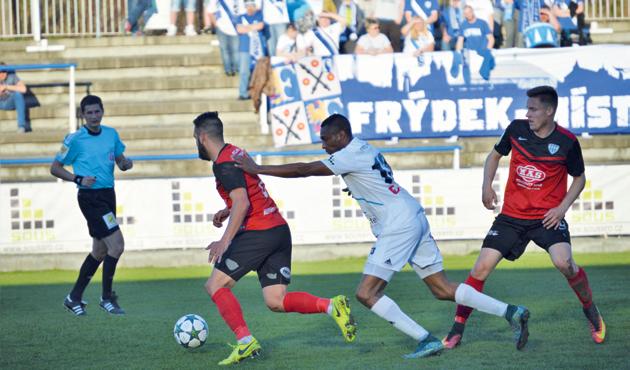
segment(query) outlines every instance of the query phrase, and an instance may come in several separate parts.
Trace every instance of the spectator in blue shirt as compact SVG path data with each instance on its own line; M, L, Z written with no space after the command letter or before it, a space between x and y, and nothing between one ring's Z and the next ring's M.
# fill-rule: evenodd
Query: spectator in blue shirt
M458 39L456 50L461 50L464 48L470 50L474 50L478 52L492 48L494 43L494 38L487 23L480 19L476 18L472 7L468 6L464 6L464 16L465 20L462 24L461 29L461 33Z
M18 133L22 133L31 131L30 123L28 117L28 112L25 101L24 95L27 91L27 88L23 81L19 79L14 71L2 70L1 67L7 65L3 62L0 63L0 110L15 110L17 113Z
M514 9L519 11L517 32L516 43L516 47L525 47L524 34L525 29L529 26L540 21L540 10L544 4L545 6L544 0L514 0Z
M443 26L442 31L442 39L441 50L454 50L458 39L461 33L461 25L464 20L462 3L461 0L450 0L449 5L444 8L441 14Z
M250 99L249 95L248 88L251 71L257 60L266 55L266 45L263 33L264 24L262 11L258 10L256 5L255 0L245 0L244 3L246 8L246 12L238 16L236 28L239 35L239 72L240 76L239 91L239 99L243 100Z

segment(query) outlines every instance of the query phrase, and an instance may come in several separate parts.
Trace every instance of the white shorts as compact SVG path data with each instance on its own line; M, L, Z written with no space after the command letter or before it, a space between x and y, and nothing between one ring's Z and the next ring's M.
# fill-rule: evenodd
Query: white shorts
M422 279L444 269L442 265L443 260L436 243L431 234L429 224L424 212L419 212L413 224L397 233L388 233L378 237L368 256L363 273L369 275L375 276L389 282L395 272L400 271L408 262Z

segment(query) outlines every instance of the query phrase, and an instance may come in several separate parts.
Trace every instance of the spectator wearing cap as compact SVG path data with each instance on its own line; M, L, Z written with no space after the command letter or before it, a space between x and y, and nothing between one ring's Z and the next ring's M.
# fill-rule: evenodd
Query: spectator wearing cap
M3 62L0 62L0 110L15 110L17 114L18 133L31 132L30 122L28 118L28 113L25 101L24 94L27 92L27 88L23 81L20 80L15 72L2 67L7 65Z
M239 72L240 76L239 89L239 100L249 99L248 87L251 71L255 65L257 60L267 54L266 49L266 44L263 32L264 25L262 12L257 8L255 0L244 0L245 9L245 13L238 16L238 20L236 25L236 29L239 35Z
M377 19L369 18L366 21L366 26L367 33L361 36L358 41L355 51L356 54L362 54L375 55L389 53L393 52L392 44L386 35L380 32L379 22Z

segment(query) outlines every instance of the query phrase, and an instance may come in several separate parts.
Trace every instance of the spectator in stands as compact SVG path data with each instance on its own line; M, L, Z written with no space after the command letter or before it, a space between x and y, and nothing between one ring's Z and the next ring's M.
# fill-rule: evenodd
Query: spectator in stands
M317 18L317 27L310 30L304 34L305 40L307 44L312 50L312 55L323 56L331 56L339 54L339 45L341 33L346 29L346 22L344 18L335 13L321 12Z
M431 31L433 30L433 26L438 19L438 14L439 6L437 0L405 0L405 18L407 23L411 23L413 17L421 17L425 22L427 28Z
M403 53L417 57L426 52L430 52L434 50L434 38L432 32L430 32L424 19L420 16L415 16L403 27L402 32L407 37L405 37Z
M17 131L20 133L29 132L31 131L30 122L24 96L27 91L27 88L23 81L20 80L15 72L2 67L7 65L3 62L0 62L0 110L15 110L17 114L17 122L18 126Z
M465 5L464 10L464 14L465 20L462 24L461 34L458 38L458 42L456 48L458 50L466 49L470 50L474 50L478 52L492 48L494 43L494 39L491 31L487 23L483 20L476 17L473 8L469 5Z
M465 6L469 6L472 8L475 18L483 20L489 28L490 32L493 32L494 26L494 8L491 0L464 0L463 5Z
M394 52L401 52L401 25L404 13L405 5L405 0L375 0L374 14L370 17L377 18L380 30L389 40L392 48Z
M356 42L360 34L364 33L363 27L365 19L365 14L355 0L344 0L337 4L338 11L338 15L344 18L346 22L346 27L340 37L340 52L346 54L353 54L356 46Z
M525 46L529 48L541 48L556 47L560 46L560 32L561 28L556 18L547 5L543 5L539 12L539 21L528 26L525 31Z
M494 9L495 26L499 25L499 28L503 30L503 40L502 47L511 48L516 46L516 40L517 24L515 20L517 16L514 7L514 0L495 0Z
M293 63L308 54L308 47L304 37L304 35L298 33L296 26L292 23L289 23L286 28L286 32L280 36L277 43L275 56L284 57L289 62Z
M461 32L461 25L464 20L463 13L463 6L461 0L450 0L448 6L444 8L441 14L443 27L442 28L442 39L441 50L455 50L456 44Z
M240 0L210 0L206 9L213 19L216 26L216 33L219 43L222 61L223 63L225 74L229 76L234 76L238 70L239 58L239 39L235 23L240 13Z
M275 56L277 43L280 36L284 34L287 28L287 24L289 23L289 18L286 0L261 0L262 6L263 19L266 27L266 34L268 45L268 49L271 56Z
M167 36L175 36L177 33L177 16L183 4L186 14L186 21L187 25L185 26L184 33L187 36L197 36L197 33L195 29L194 22L196 6L196 0L171 0L171 14L170 19L171 23L167 29Z
M140 35L143 33L139 28L139 20L141 16L145 27L152 15L156 13L157 9L155 4L155 0L128 0L128 17L125 21L124 29L126 33L130 33L134 35Z
M514 9L518 10L518 24L516 36L516 47L525 47L524 32L529 26L540 21L540 9L544 4L544 0L514 0Z
M244 100L249 99L248 87L251 71L255 65L257 60L266 55L266 44L263 32L264 25L262 12L257 8L255 0L244 0L245 9L245 13L238 16L238 20L236 25L236 29L239 35L239 72L240 76L239 91L239 100Z
M561 27L556 17L549 7L546 5L541 7L540 14L540 21L543 23L547 23L551 25L555 31L559 34L561 31Z
M367 33L361 36L358 41L355 51L356 54L362 54L375 55L393 52L392 44L388 38L382 33L380 31L379 20L372 18L366 18L366 27Z
M213 12L210 11L209 8L211 0L204 0L203 4L204 22L204 28L200 31L205 34L216 34L216 19L214 16Z

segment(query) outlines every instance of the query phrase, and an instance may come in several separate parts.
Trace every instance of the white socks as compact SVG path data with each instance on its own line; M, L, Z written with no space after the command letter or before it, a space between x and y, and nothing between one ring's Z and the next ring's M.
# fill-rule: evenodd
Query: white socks
M382 296L372 307L371 310L377 315L392 324L396 328L414 339L418 342L426 338L430 333L405 314L393 300L386 296Z
M456 290L455 295L455 299L456 303L474 308L482 312L502 317L505 315L508 305L491 297L479 292L472 287L464 283L461 283Z

